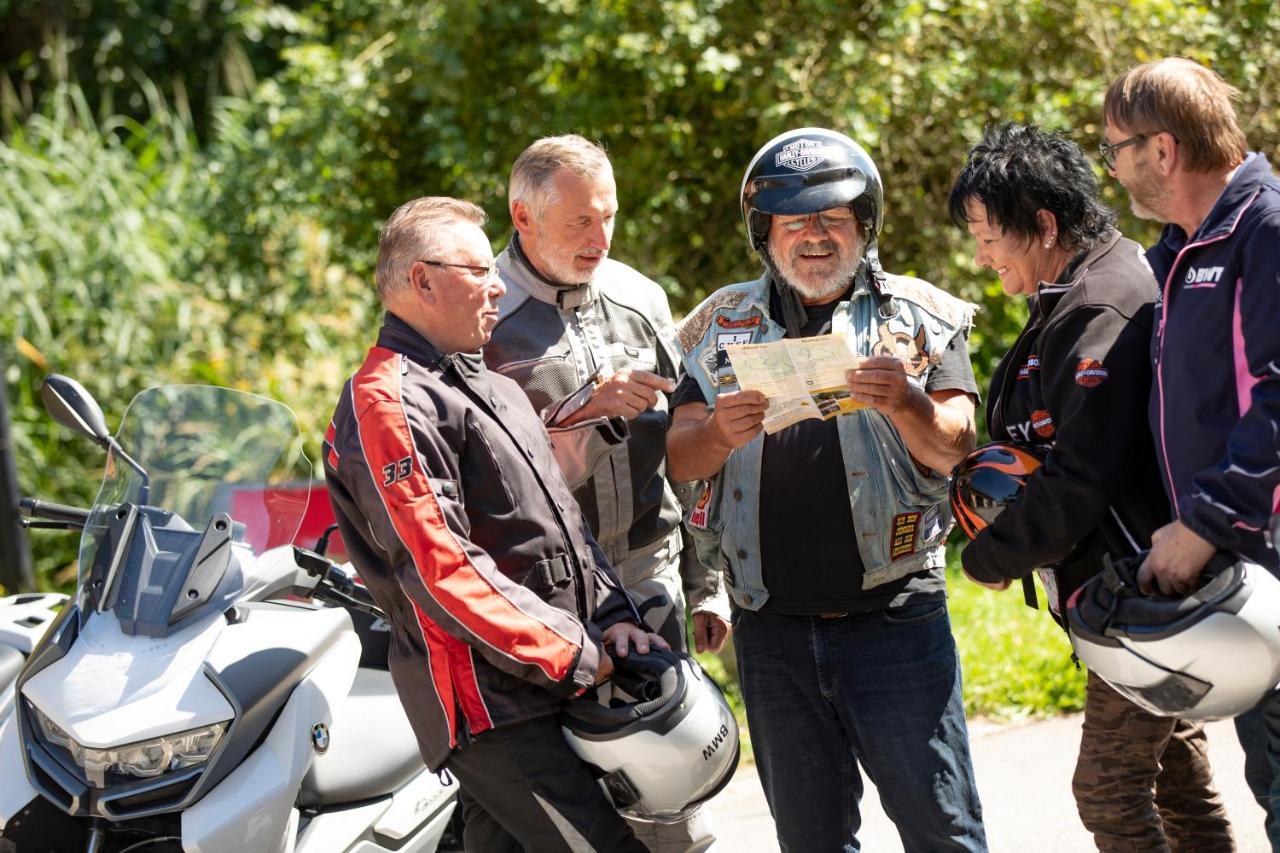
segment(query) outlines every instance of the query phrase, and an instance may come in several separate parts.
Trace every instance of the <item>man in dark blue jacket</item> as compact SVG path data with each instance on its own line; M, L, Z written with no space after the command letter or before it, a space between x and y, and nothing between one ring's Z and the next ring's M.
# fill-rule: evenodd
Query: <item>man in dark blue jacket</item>
M1168 223L1148 258L1160 284L1153 341L1154 379L1150 409L1151 426L1174 521L1156 531L1139 577L1145 588L1183 594L1192 590L1210 557L1221 549L1280 573L1280 561L1272 538L1280 493L1280 233L1280 184L1263 155L1249 151L1232 103L1240 94L1217 74L1187 59L1166 59L1132 68L1111 83L1104 101L1105 128L1100 153L1109 171L1128 190L1135 214ZM1237 721L1250 787L1265 810L1273 851L1280 847L1280 694L1274 694Z

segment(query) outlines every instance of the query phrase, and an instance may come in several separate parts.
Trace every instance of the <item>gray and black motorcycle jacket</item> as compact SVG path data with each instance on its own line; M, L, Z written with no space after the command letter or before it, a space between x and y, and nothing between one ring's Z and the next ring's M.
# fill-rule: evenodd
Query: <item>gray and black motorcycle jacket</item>
M546 431L518 385L487 370L478 354L443 354L397 316L388 313L376 345L343 390L322 448L327 486L348 555L392 627L389 667L428 768L439 769L454 747L489 729L558 712L566 700L593 685L602 652L601 631L618 622L636 619L635 609L596 544L554 459Z
M671 422L667 396L659 391L657 405L630 420L600 418L565 427L559 423L573 411L575 393L584 403L593 380L625 368L642 369L678 382L682 371L675 347L675 329L665 294L659 285L622 263L605 258L590 283L570 287L549 282L534 269L521 249L517 234L495 262L508 291L499 303L500 320L482 354L491 370L517 381L547 425L558 460L602 550L626 587L636 583L661 551L672 563L681 548L681 505L667 477L666 434ZM680 561L684 591L694 609L728 610L719 580L693 558Z

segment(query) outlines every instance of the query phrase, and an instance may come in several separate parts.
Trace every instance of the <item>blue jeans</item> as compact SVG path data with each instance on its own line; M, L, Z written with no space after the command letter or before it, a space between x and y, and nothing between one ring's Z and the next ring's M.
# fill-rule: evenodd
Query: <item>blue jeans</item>
M1237 735L1245 755L1245 776L1250 789L1258 803L1265 811L1265 826L1273 853L1280 853L1280 824L1276 817L1280 809L1280 693L1272 693L1254 708L1235 719Z
M860 800L864 790L859 764L877 787L886 813L894 821L906 851L985 851L986 843L962 704L959 662L944 601L937 601L863 614L832 618L788 616L748 611L735 613L734 642L753 749L782 850L809 853L859 850Z

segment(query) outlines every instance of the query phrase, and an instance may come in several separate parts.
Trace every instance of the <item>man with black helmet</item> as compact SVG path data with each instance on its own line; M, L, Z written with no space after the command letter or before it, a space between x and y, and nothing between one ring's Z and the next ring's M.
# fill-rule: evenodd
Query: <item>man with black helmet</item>
M751 245L765 263L760 279L719 289L686 319L679 332L686 374L675 394L667 449L674 478L708 482L689 519L702 561L723 571L735 609L735 649L757 764L783 849L858 849L860 765L870 774L907 850L984 850L986 845L961 699L959 663L946 612L943 545L950 525L946 473L973 447L976 388L965 344L974 308L920 280L883 272L875 243L883 218L882 184L872 159L850 138L830 130L807 128L782 134L760 149L745 174L740 199ZM844 333L864 360L847 377L850 392L866 409L825 421L807 420L765 436L761 426L767 402L759 392L739 390L726 346L830 333Z

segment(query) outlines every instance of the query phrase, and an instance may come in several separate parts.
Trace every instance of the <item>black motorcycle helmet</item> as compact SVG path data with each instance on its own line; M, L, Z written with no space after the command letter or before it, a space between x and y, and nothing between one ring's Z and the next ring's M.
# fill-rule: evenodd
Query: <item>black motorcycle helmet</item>
M1006 507L1020 499L1028 478L1043 462L1043 455L1036 448L1011 442L993 442L979 447L969 453L953 471L949 491L950 502L956 522L969 539L975 539Z
M783 133L766 143L757 153L746 170L740 193L740 203L751 247L768 262L766 247L771 216L808 214L848 205L863 228L864 256L878 268L875 241L883 224L883 188L877 168L868 154L849 137L831 130L819 128L802 128Z

